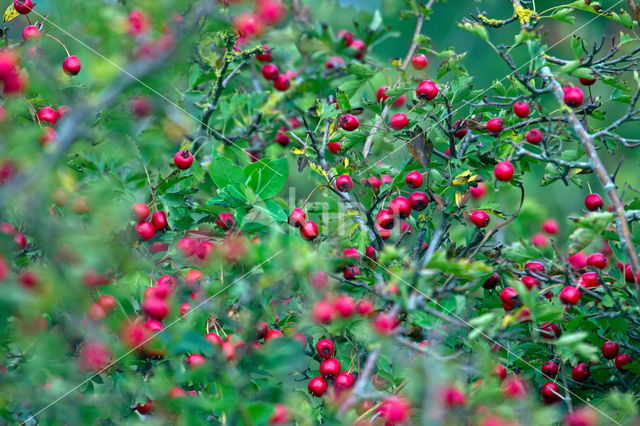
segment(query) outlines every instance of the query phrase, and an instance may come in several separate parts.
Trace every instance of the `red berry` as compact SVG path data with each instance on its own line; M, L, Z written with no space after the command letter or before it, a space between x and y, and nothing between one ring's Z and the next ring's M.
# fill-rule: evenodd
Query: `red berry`
M548 219L543 222L542 226L542 230L546 233L552 235L556 235L559 231L559 226L557 222L553 219Z
M597 80L594 75L594 78L586 78L580 77L579 80L582 85L586 86L590 86L596 83Z
M479 199L483 198L486 194L487 190L485 185L483 182L479 182L476 186L470 186L469 188L469 192L471 196L471 198L475 199Z
M515 375L510 377L503 383L502 388L504 395L508 398L523 398L527 396L527 382L521 376Z
M553 361L547 361L542 365L541 370L544 375L549 378L555 378L559 370L559 367L557 363Z
M412 210L420 211L424 210L428 206L429 200L428 195L423 192L417 191L410 194L409 199L410 205Z
M531 238L531 242L534 246L539 247L546 247L549 245L549 241L546 235L545 235L541 233L535 233Z
M81 64L79 58L76 56L69 56L64 59L62 66L65 73L69 75L76 75L80 72L81 68Z
M345 47L348 47L353 43L354 39L352 33L346 30L339 30L337 34L337 39L342 41Z
M508 161L502 161L497 164L494 169L494 174L497 179L501 181L509 181L513 178L514 174L514 166Z
M576 287L566 286L560 292L559 296L561 301L569 305L576 305L579 301L583 293Z
M408 173L405 178L406 185L410 188L415 189L420 187L423 185L424 181L423 175L418 171L413 171L409 173Z
M284 336L282 332L279 330L273 329L269 329L266 333L264 337L265 342L267 342L273 339L279 338Z
M416 95L419 99L424 100L432 100L436 98L439 93L439 89L436 84L432 81L428 80L423 80L425 81L420 82L416 88Z
M506 367L501 364L495 364L493 371L492 369L492 374L498 377L500 381L502 381L506 378L507 374L507 370Z
M377 257L376 251L375 247L371 246L367 246L365 250L365 256L371 259L375 260Z
M391 313L380 313L372 322L372 326L375 331L380 334L385 335L389 335L393 333L395 329L398 325L398 320L396 316Z
M574 108L579 107L583 103L584 99L584 94L581 88L575 87L563 87L564 95L564 101L567 106Z
M65 116L64 115L71 111L71 108L63 105L63 106L58 107L57 112L56 110L59 119L61 119Z
M411 59L412 66L417 70L421 70L427 67L428 65L428 60L425 55L421 54L416 54L418 55L414 55Z
M272 60L272 56L271 52L268 51L269 47L265 45L262 46L263 51L262 53L256 54L256 59L261 62L268 62Z
M57 111L50 107L44 107L38 111L37 115L40 122L44 122L48 123L52 125L55 125L58 119L58 116Z
M376 216L376 221L379 226L383 229L388 230L392 229L394 225L394 219L393 214L390 210L386 209L381 209Z
M591 289L599 286L600 284L600 280L599 276L597 272L589 272L582 274L580 278L580 285L581 285L589 289Z
M30 13L34 6L34 4L32 0L14 0L13 5L16 11L20 14L26 14Z
M573 379L579 382L583 382L587 380L591 374L589 365L585 363L580 363L574 366L572 370L571 375Z
M617 342L613 341L606 341L602 346L601 351L604 358L609 359L613 359L618 355L619 351L619 345Z
M167 228L168 224L165 212L161 211L157 211L159 212L154 213L152 217L152 222L154 226L157 230L161 230Z
M540 144L543 140L543 135L541 131L537 129L531 129L525 136L526 140L530 143L536 145Z
M616 361L614 361L616 369L620 371L625 371L626 369L625 365L631 362L632 362L632 358L629 354L623 353L616 355L615 360Z
M206 362L206 360L202 355L198 354L192 354L187 357L186 362L188 367L192 369L197 369L203 367Z
M205 340L215 345L222 345L223 341L218 334L211 332L210 332L205 335Z
M276 143L281 146L285 147L289 145L290 141L290 137L286 134L287 129L283 127L283 128L279 129L277 133L276 132L275 143Z
M335 344L331 340L327 339L320 339L316 344L316 350L319 356L324 359L328 359L332 357L335 353Z
M526 275L521 278L521 282L525 285L526 288L530 290L539 285L540 282L534 277L530 275Z
M321 375L326 379L330 379L336 377L340 373L341 369L341 364L337 359L333 358L329 358L322 361L319 366L319 371Z
M100 372L108 367L111 362L112 356L110 350L104 343L97 341L89 341L80 348L78 359L78 364L81 371L86 372Z
M147 219L150 213L150 211L147 205L143 203L137 203L131 206L131 208L134 214L136 220L139 222L143 221Z
M307 240L311 240L315 239L318 235L318 228L317 224L313 221L307 221L302 224L302 225L300 229L300 233L303 238Z
M467 127L467 123L464 121L458 120L460 121L456 121L453 127L454 135L455 138L459 139L463 139L466 135L468 131Z
M332 56L327 59L325 63L325 68L329 70L344 67L345 63L343 59L340 57L336 56Z
M355 51L355 57L358 59L363 59L367 51L367 47L364 41L360 40L353 40L349 47L352 51Z
M568 257L567 259L572 266L575 270L579 270L584 268L588 265L586 264L587 256L582 252L578 252Z
M327 148L335 155L336 155L340 152L341 148L341 142L331 142L327 144Z
M482 285L483 288L488 289L494 289L500 282L500 278L498 274L494 272L490 277L486 279L484 283Z
M334 310L332 304L326 301L322 300L314 304L311 311L311 316L313 320L317 323L324 324L331 322L334 316Z
M587 258L587 265L590 266L594 267L598 269L603 269L607 268L608 264L608 261L605 255L601 253L594 253Z
M273 413L269 420L269 425L273 426L278 425L286 425L290 424L290 418L289 411L286 405L278 403L280 404L275 404Z
M188 257L192 256L195 252L196 248L195 242L193 239L187 238L183 238L185 239L181 239L176 245L176 248L181 252L184 257Z
M541 387L541 392L543 400L546 404L552 404L558 402L562 399L559 386L553 382L547 382Z
M478 211L475 211L471 214L470 219L473 224L479 228L484 228L488 226L490 222L490 218L488 214L485 212L481 210L476 210Z
M591 193L586 196L584 201L585 205L585 206L588 210L593 211L601 209L603 206L603 201L600 195L595 193Z
M261 71L262 75L265 79L274 81L280 74L280 72L277 66L273 64L266 64L262 66Z
M97 300L97 304L99 305L107 312L117 307L117 302L116 300L113 296L109 295L101 295L103 296L99 296Z
M194 160L193 155L189 151L183 150L176 153L174 157L174 163L177 168L181 170L185 170L190 168Z
M409 121L405 113L397 113L393 115L392 115L389 122L390 127L394 129L395 130L401 130L405 128L408 124Z
M458 406L463 406L467 404L466 397L462 391L453 386L448 386L440 391L440 398L444 406L450 408Z
M151 297L145 299L142 303L142 309L146 315L154 319L161 321L168 315L169 311L169 306L165 300L155 297Z
M274 88L279 91L285 91L289 89L291 84L290 79L290 78L285 75L281 74L275 78L274 83Z
M135 408L137 412L143 415L147 414L153 410L155 406L155 404L152 400L148 399L143 404L139 403L137 404Z
M345 114L339 118L339 126L343 129L347 131L353 131L359 128L360 123L359 122L358 118L353 115L349 114Z
M560 337L562 333L558 324L546 322L541 324L541 329L540 334L542 338L549 339L554 339Z
M544 271L544 266L545 265L540 262L536 261L531 261L526 263L524 267L526 271L533 273L543 273Z
M143 221L136 225L135 229L137 234L144 240L147 241L151 239L154 235L156 230L152 223L148 221Z
M255 13L249 12L245 12L236 16L233 23L236 30L241 37L247 37L249 38L259 36L264 32L264 23L261 17Z
M488 120L486 124L486 129L490 132L496 134L498 134L502 132L504 128L503 123L503 119L501 118L493 118L489 120Z
M40 138L39 143L44 146L50 143L55 141L57 138L57 133L53 128L49 127L46 127L42 129L44 133L43 134Z
M214 220L214 223L219 227L226 231L234 227L235 225L235 219L233 215L233 214L226 212L223 212L219 213L218 218Z
M383 399L381 405L377 411L380 416L384 421L386 425L403 424L407 422L411 414L411 405L406 399L400 396L391 395L393 396L388 396Z
M306 214L302 209L298 208L294 208L290 213L288 221L291 226L300 227L302 227L306 219Z
M25 41L32 39L39 39L40 37L40 31L37 26L33 25L28 25L23 29L22 34L22 39Z
M392 214L397 215L401 218L407 218L411 213L411 204L409 199L403 196L398 196L393 199L389 204L389 210Z
M352 179L348 176L346 175L342 175L336 178L336 187L339 191L344 192L348 192L352 189L353 185Z
M348 389L352 387L355 383L355 376L348 372L344 371L335 377L334 381L334 385L339 389Z
M517 102L513 104L513 111L517 117L522 118L527 118L530 114L530 107L528 103L523 101L519 102Z
M328 383L324 378L320 377L314 377L309 381L308 386L308 391L313 395L317 397L324 395L328 388Z
M355 311L355 303L352 297L345 295L340 295L335 299L333 307L335 311L340 317L347 318L353 315Z
M375 308L373 302L370 301L365 299L358 302L356 306L356 310L359 315L363 316L367 316L373 313Z
M500 292L499 296L503 304L504 310L509 310L515 307L518 303L518 293L514 288L510 287L506 287Z

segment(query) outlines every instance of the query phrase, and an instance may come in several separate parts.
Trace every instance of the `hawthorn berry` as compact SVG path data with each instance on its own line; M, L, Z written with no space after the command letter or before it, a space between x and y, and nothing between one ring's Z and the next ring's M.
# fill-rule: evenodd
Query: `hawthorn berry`
M276 133L275 142L277 144L284 147L288 146L290 142L290 137L286 134L287 129L283 127Z
M144 313L148 316L154 319L161 321L168 315L169 311L169 306L165 300L155 297L149 297L151 298L146 298L143 301L141 306Z
M62 66L65 73L69 75L76 75L80 72L81 68L81 62L77 56L69 56L64 59Z
M540 331L540 335L545 339L554 339L560 337L562 333L558 324L546 322L541 324Z
M89 341L80 348L78 359L78 363L79 369L83 372L100 372L109 366L112 358L111 352L107 346L103 343L98 341Z
M497 179L501 181L509 181L513 178L515 169L513 165L508 161L502 161L497 163L494 169L494 174Z
M319 371L322 377L326 379L332 379L340 374L341 368L341 364L337 359L333 358L329 358L322 361L319 366Z
M513 111L516 116L520 118L527 118L530 114L530 107L528 103L523 101L521 101L513 104Z
M356 276L360 275L360 271L359 267L355 266L348 266L343 269L343 277L347 280L353 280Z
M321 339L316 343L315 347L318 354L321 358L326 359L332 358L335 353L335 344L331 340L327 339Z
M200 368L204 366L206 362L206 360L202 355L195 353L190 355L186 358L186 362L187 366L191 369L196 369Z
M34 4L32 0L14 0L13 5L16 11L20 14L27 14L31 12L34 6Z
M189 151L183 150L177 152L174 157L174 164L177 168L181 170L185 170L190 168L194 160L193 155Z
M364 316L368 316L373 313L375 308L373 303L369 300L365 299L360 301L356 304L356 311L359 315Z
M560 292L559 296L561 301L566 304L571 305L576 305L579 301L582 295L582 293L579 288L571 286L565 286Z
M500 292L499 297L502 302L503 306L505 310L510 310L516 306L519 303L518 298L518 292L514 288L510 287L506 287Z
M562 399L559 386L553 382L546 382L541 388L541 393L543 401L547 404L551 404L559 402Z
M397 215L401 218L405 218L409 216L411 212L411 205L410 200L406 197L402 196L398 196L393 199L389 204L389 210L393 215Z
M595 76L592 78L588 78L580 77L579 80L582 85L586 86L590 86L596 83L597 80Z
M599 276L597 272L589 272L582 274L580 277L580 285L581 285L589 289L591 289L599 286L600 284L600 280Z
M23 29L22 34L22 39L25 41L32 39L39 39L40 37L40 31L37 26L33 25L28 25Z
M179 240L177 244L176 243L176 248L181 252L184 257L189 257L195 254L196 246L195 242L193 239L189 238L184 238L180 240Z
M467 125L466 121L459 120L454 123L453 129L454 133L454 137L458 139L463 139L466 135L468 131Z
M459 406L465 406L467 402L466 397L463 392L454 386L447 386L440 390L439 395L440 399L444 405L448 408Z
M328 384L326 380L322 377L314 377L309 381L308 386L308 391L313 395L317 397L324 395L328 388Z
M259 15L255 13L250 12L246 12L238 15L234 18L233 24L236 30L241 37L245 37L250 38L260 36L264 31L265 24Z
M548 219L543 222L542 226L542 230L546 233L550 235L556 235L559 231L559 226L556 220L552 219Z
M341 142L331 142L327 144L327 147L331 153L332 152L335 155L339 154L340 151L342 147L341 144Z
M539 274L544 272L544 264L540 262L536 261L530 261L525 264L524 269L529 272L533 273L537 273Z
M566 105L573 108L577 108L583 103L584 99L584 94L581 88L571 86L573 87L563 87L564 95L564 101Z
M472 198L477 200L483 198L486 194L487 190L485 185L483 182L479 182L474 186L470 186L468 190L471 197Z
M521 278L521 281L528 290L532 289L540 284L539 280L534 277L530 275L526 275Z
M632 362L632 358L629 354L623 353L619 353L615 358L615 359L614 363L617 370L621 371L625 371L626 369L626 364Z
M280 74L280 72L277 66L273 64L266 64L262 66L261 71L262 75L266 80L270 80L275 81L275 80Z
M294 208L291 212L288 219L289 224L291 225L299 228L303 226L303 225L306 220L306 214L302 209L298 208Z
M133 115L138 118L144 118L148 116L152 113L153 107L151 102L147 96L140 95L132 98L129 107L130 110Z
M375 247L373 246L367 246L365 250L365 256L368 258L375 260L377 256Z
M513 375L504 381L502 385L503 394L508 398L523 398L527 396L527 383L524 378L517 375Z
M347 131L353 131L359 128L360 123L359 122L358 118L353 115L349 114L345 114L340 117L338 121L339 127Z
M405 128L408 124L409 121L407 116L403 113L397 113L393 115L392 115L389 121L389 126L395 130L401 130Z
M488 226L490 222L490 218L488 214L484 211L480 210L477 210L472 213L470 217L471 222L477 227L480 228L484 228Z
M607 359L613 359L618 355L619 351L619 345L617 342L608 340L604 343L603 344L601 350L603 357Z
M608 265L608 261L606 256L604 254L597 252L599 253L594 253L590 255L587 259L587 265L599 269L606 269Z
M418 171L413 171L409 173L408 173L405 178L405 182L408 187L414 189L421 187L423 185L424 181L423 174Z
M359 59L363 59L368 49L364 41L360 40L353 40L353 41L349 46L350 49L355 52L355 58Z
M390 210L386 209L381 209L376 216L376 222L381 228L385 230L389 230L393 228L394 224L394 214Z
M525 137L527 141L528 142L532 144L536 145L540 144L543 140L543 135L541 131L537 129L533 129L529 131L528 131Z
M148 221L144 221L137 224L135 228L136 232L143 240L147 241L151 239L155 234L156 230L152 223Z
M501 118L493 118L489 120L488 120L486 124L486 128L489 132L494 134L498 134L502 132L504 128L503 123L503 119Z
M311 310L311 316L313 320L317 323L324 324L328 323L332 321L334 316L334 312L333 305L327 301L321 300L314 304Z
M432 100L436 98L439 93L439 89L436 84L432 81L428 80L424 80L418 84L415 91L418 98L422 100Z
M589 365L585 363L580 363L574 366L572 370L571 375L574 380L578 382L583 382L587 380L591 374Z
M337 34L337 39L342 41L345 47L350 47L354 40L353 34L347 30L339 30Z
M265 45L261 45L262 51L263 52L256 54L256 59L261 62L268 62L272 60L272 55L270 51L269 52L269 47Z
M559 370L559 366L556 362L549 360L544 363L541 368L542 373L548 378L555 378Z
M346 371L344 371L335 376L334 383L335 387L339 389L348 389L352 387L355 383L355 376L350 373Z
M57 138L57 132L51 127L46 127L42 129L43 133L39 140L39 141L42 146L48 145L50 143L54 142Z
M325 63L325 68L329 70L344 67L345 63L343 59L340 57L336 56L332 56L327 59Z
M280 425L286 425L290 424L290 420L291 420L290 416L289 411L286 405L279 403L275 404L273 413L269 419L269 425L273 426Z
M339 191L344 192L348 192L352 189L353 185L352 179L347 175L342 175L336 178L336 187Z
M343 318L347 318L353 315L355 311L355 302L353 298L347 295L339 295L335 300L333 306L335 311L339 316Z
M110 295L102 295L97 298L97 304L98 304L107 312L116 308L117 307L117 303L116 299L112 296Z
M494 289L500 282L500 278L498 274L494 272L490 277L486 279L482 285L483 288L488 289Z
M157 230L161 230L167 228L168 224L168 223L166 215L164 211L159 211L155 213L154 213L152 217L152 222L154 226Z
M394 331L398 325L398 320L396 316L391 313L380 313L371 323L373 329L378 333L384 335L391 335Z
M411 404L404 398L400 396L393 395L383 398L380 406L377 410L377 412L386 425L402 424L407 422L411 414Z
M143 403L137 403L135 407L135 410L139 413L143 415L145 415L151 412L155 408L155 404L152 400L148 399Z
M230 213L226 212L222 212L218 214L218 218L214 220L214 223L219 227L226 231L233 228L235 225L235 220L234 216Z
M602 209L603 205L603 201L600 195L595 193L591 193L586 196L584 200L585 206L588 210L593 211L597 210Z
M428 195L423 192L417 191L410 194L409 199L410 205L413 210L417 211L421 211L425 209L428 205L429 201Z
M428 60L426 56L422 54L416 54L418 55L414 55L411 59L411 62L414 69L418 70L422 70L428 66Z
M278 338L284 337L283 333L279 330L275 329L271 329L266 332L266 333L264 337L265 343L271 340Z
M507 370L505 366L501 364L496 364L493 369L492 372L493 375L499 378L500 381L504 381L507 376Z

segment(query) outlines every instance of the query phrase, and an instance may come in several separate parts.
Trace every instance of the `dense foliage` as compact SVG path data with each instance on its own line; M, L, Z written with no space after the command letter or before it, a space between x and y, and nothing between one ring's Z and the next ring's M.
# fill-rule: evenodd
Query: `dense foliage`
M463 17L453 1L398 0L399 19L414 32L408 45L400 41L381 11L359 12L348 29L318 20L314 14L325 7L338 13L354 13L331 0L174 0L33 2L17 0L6 11L0 56L0 388L0 415L9 424L391 424L566 425L631 424L637 416L640 372L640 296L637 246L640 242L640 185L618 175L637 156L640 89L638 23L640 8L634 1L567 1L545 8L533 1L511 0L507 17L479 11ZM427 23L459 13L457 30L483 42L485 63L469 67L465 46L443 47ZM475 74L500 61L511 73L492 76L489 87L479 87ZM612 34L586 39L575 35L578 30L603 23ZM553 189L565 186L585 202L571 207ZM396 59L378 54L376 48L393 42Z

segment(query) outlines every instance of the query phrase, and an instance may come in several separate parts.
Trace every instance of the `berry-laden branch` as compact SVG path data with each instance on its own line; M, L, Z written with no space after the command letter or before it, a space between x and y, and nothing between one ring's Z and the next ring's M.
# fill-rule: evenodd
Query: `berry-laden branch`
M623 246L629 259L636 282L640 269L640 265L637 252L632 239L629 223L627 220L625 210L618 193L617 188L606 169L593 143L593 136L587 131L582 123L575 113L569 109L565 109L564 113L573 129L576 135L579 139L586 153L592 168L606 192L612 204L616 217L617 231ZM562 87L557 81L555 76L547 65L541 69L541 74L550 86L553 94L560 104L564 104L564 93ZM640 287L636 290L638 299L640 300Z

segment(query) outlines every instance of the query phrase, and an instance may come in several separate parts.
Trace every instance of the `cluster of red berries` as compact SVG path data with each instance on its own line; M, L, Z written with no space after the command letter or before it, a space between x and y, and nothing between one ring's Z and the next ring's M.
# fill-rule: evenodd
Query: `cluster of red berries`
M364 317L368 317L375 311L374 303L367 299L356 302L351 296L342 294L331 298L328 297L315 303L312 308L310 314L314 322L321 324L327 324L331 322L336 318L341 318L346 319L351 317L356 314Z
M296 227L300 229L300 234L304 239L309 241L313 240L318 237L319 233L317 224L313 221L309 220L308 222L306 219L306 213L302 209L298 208L294 208L291 212L288 219L288 223L292 226Z
M24 250L27 245L27 239L25 234L15 229L13 225L5 222L1 222L0 225L0 233L14 237L12 238L16 246L19 250Z
M235 17L233 23L236 30L241 38L238 43L245 43L248 39L261 36L265 31L267 27L276 25L282 21L286 16L286 8L284 4L281 0L255 0L255 7L253 11L249 12L243 12Z
M289 89L291 85L291 79L296 78L296 73L290 70L283 73L281 73L277 65L270 62L273 59L272 54L268 47L269 46L262 46L263 53L256 55L257 59L262 62L269 62L263 65L261 69L262 76L267 80L273 82L273 87L279 91L285 91Z
M335 389L339 392L352 388L357 378L350 371L342 371L342 367L339 361L334 357L335 353L335 344L330 340L326 339L322 339L317 342L316 347L317 354L322 360L319 366L319 371L320 375L311 379L308 384L308 391L313 395L317 397L323 396L329 388L329 384L332 383Z
M153 214L150 221L146 220L149 218L150 212L149 207L143 203L135 203L131 208L137 223L135 230L138 235L145 241L151 240L157 231L162 231L168 227L167 217L164 211L158 211Z

